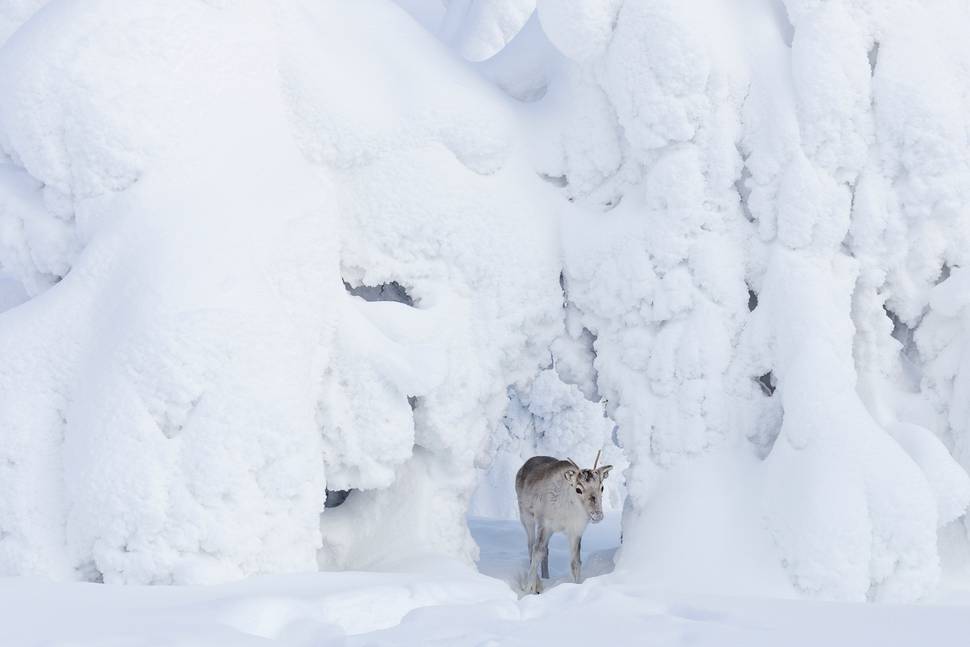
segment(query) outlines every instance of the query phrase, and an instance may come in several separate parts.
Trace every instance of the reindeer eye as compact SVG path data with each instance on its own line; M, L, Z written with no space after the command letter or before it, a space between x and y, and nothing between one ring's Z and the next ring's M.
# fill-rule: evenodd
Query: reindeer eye
M601 485L601 492L605 491L604 490L604 486Z
M577 487L575 490L577 494L582 494L582 492L583 492L581 488Z

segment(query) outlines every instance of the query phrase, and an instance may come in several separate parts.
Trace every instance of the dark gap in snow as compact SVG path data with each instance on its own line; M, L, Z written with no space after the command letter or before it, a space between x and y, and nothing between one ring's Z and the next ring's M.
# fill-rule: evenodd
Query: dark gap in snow
M753 290L749 288L748 291L748 306L749 312L754 311L757 307L759 302L757 294Z
M326 492L325 505L324 503L325 508L333 508L338 507L343 504L354 490L353 489L341 490L333 490L327 489Z
M914 389L918 389L922 376L922 362L918 347L915 341L915 328L905 323L885 304L884 309L893 326L891 336L901 344L900 358L904 375Z
M613 209L621 203L624 196L621 194L609 200L603 204L604 211L609 211Z
M898 341L905 343L911 340L912 336L912 330L900 319L896 313L889 308L889 306L884 304L883 309L893 325L892 336Z
M345 290L352 295L362 298L367 301L371 302L386 301L402 303L409 306L414 307L414 300L404 287L396 281L393 281L375 286L364 285L354 286L350 285L347 281L343 281Z
M879 51L880 45L878 41L875 41L871 47L868 52L868 59L872 76L876 75L875 74L876 68L878 61Z
M103 584L104 580L103 573L98 569L93 561L89 561L77 567L77 572L80 579L85 582L92 583Z
M556 176L545 174L540 172L538 175L541 179L560 188L568 186L569 182L566 175Z
M418 406L418 396L407 396L407 400L412 411L412 412L416 410Z
M786 46L791 47L793 42L795 28L791 21L786 7L783 0L774 0L772 3L774 17L781 36Z
M608 403L602 395L602 392L599 387L599 374L595 364L597 357L595 346L597 339L597 335L584 326L581 335L583 339L587 344L593 359L591 363L593 392L590 399L595 402L603 401L604 405L604 410L607 416L611 417L608 411Z
M771 370L763 375L752 379L757 383L766 399L760 403L763 408L746 435L748 440L753 444L760 459L765 459L772 451L783 425L784 411L779 398L772 397L777 389L777 382Z
M742 168L740 177L735 181L734 185L740 199L740 205L743 213L748 222L755 222L755 218L750 210L749 199L751 192L749 181L752 176L746 163Z
M944 264L941 268L940 272L936 281L937 285L947 280L950 276L951 272L951 268L949 264Z
M543 361L539 364L539 369L542 370L557 369L557 367L557 363L555 354L550 350L548 354L547 359ZM560 375L560 379L563 379L561 373ZM559 373L557 370L557 374Z
M856 212L856 205L858 182L858 175L856 175L856 179L852 182L845 183L850 195L850 201L849 210L850 218L855 216ZM851 257L855 257L853 235L850 227L846 232L841 243L841 250L847 255Z
M770 370L769 372L759 377L755 378L761 388L762 392L767 396L771 397L774 393L776 389L776 382L772 372Z
M597 355L595 346L597 339L596 334L586 326L583 326L576 337L572 332L568 332L569 337L581 343L589 357L589 374L573 375L571 370L561 371L557 365L556 357L554 353L550 351L551 367L555 368L559 377L565 381L576 385L588 401L596 403L603 402L604 406L604 415L611 417L607 409L607 404L603 397L598 385L599 375L595 365ZM571 316L578 314L578 310L569 304L569 289L568 280L563 270L560 270L559 281L562 294L564 314L567 331L575 330L575 327L570 326Z
M623 445L620 439L619 434L619 425L614 424L611 434L611 439L613 444L617 447L622 449Z
M567 280L563 269L561 269L559 276L559 283L562 294L562 298L563 308L567 307L569 302L568 299L568 289Z
M163 434L168 439L173 439L179 436L182 430L182 426L174 423L166 416L159 426L159 427Z

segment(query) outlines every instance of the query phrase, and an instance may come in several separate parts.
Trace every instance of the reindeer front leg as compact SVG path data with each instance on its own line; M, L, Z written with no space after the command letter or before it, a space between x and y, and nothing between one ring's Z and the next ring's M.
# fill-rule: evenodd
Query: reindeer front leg
M539 575L539 570L541 562L545 559L548 553L548 544L551 532L540 523L538 530L538 535L534 544L530 564L530 568L527 580L527 587L526 592L535 593L541 593L542 587Z
M582 534L570 537L571 557L571 570L574 582L578 584L581 579L581 540Z

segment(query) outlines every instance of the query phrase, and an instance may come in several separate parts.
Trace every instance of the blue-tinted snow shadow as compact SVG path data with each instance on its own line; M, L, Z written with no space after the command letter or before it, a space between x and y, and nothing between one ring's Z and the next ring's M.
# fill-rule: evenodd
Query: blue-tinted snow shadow
M517 521L476 517L470 517L468 521L470 530L480 549L480 555L477 564L478 570L483 574L506 582L513 591L524 596L524 587L529 565L525 531L521 523ZM582 580L612 572L614 567L614 557L620 542L620 513L609 515L600 524L590 524L582 537ZM569 547L565 536L557 532L550 541L549 562L550 579L543 581L543 590L548 590L565 582L571 583Z

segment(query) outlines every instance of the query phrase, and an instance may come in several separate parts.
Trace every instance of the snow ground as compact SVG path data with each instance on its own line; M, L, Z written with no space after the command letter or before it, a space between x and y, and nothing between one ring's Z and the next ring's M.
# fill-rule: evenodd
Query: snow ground
M970 631L970 597L955 594L932 604L902 606L701 595L660 589L623 573L609 573L619 538L619 515L610 515L602 524L591 526L584 538L584 573L590 577L579 586L568 582L568 551L560 537L554 537L549 555L553 582L543 595L519 597L513 590L525 568L524 534L518 521L470 518L470 528L480 547L479 573L458 562L437 558L383 566L381 572L330 572L259 577L219 586L129 586L50 582L28 578L0 579L0 643L6 647L36 646L57 647L268 645L306 646L445 645L538 645L594 641L598 644L678 646L858 646L965 645Z

